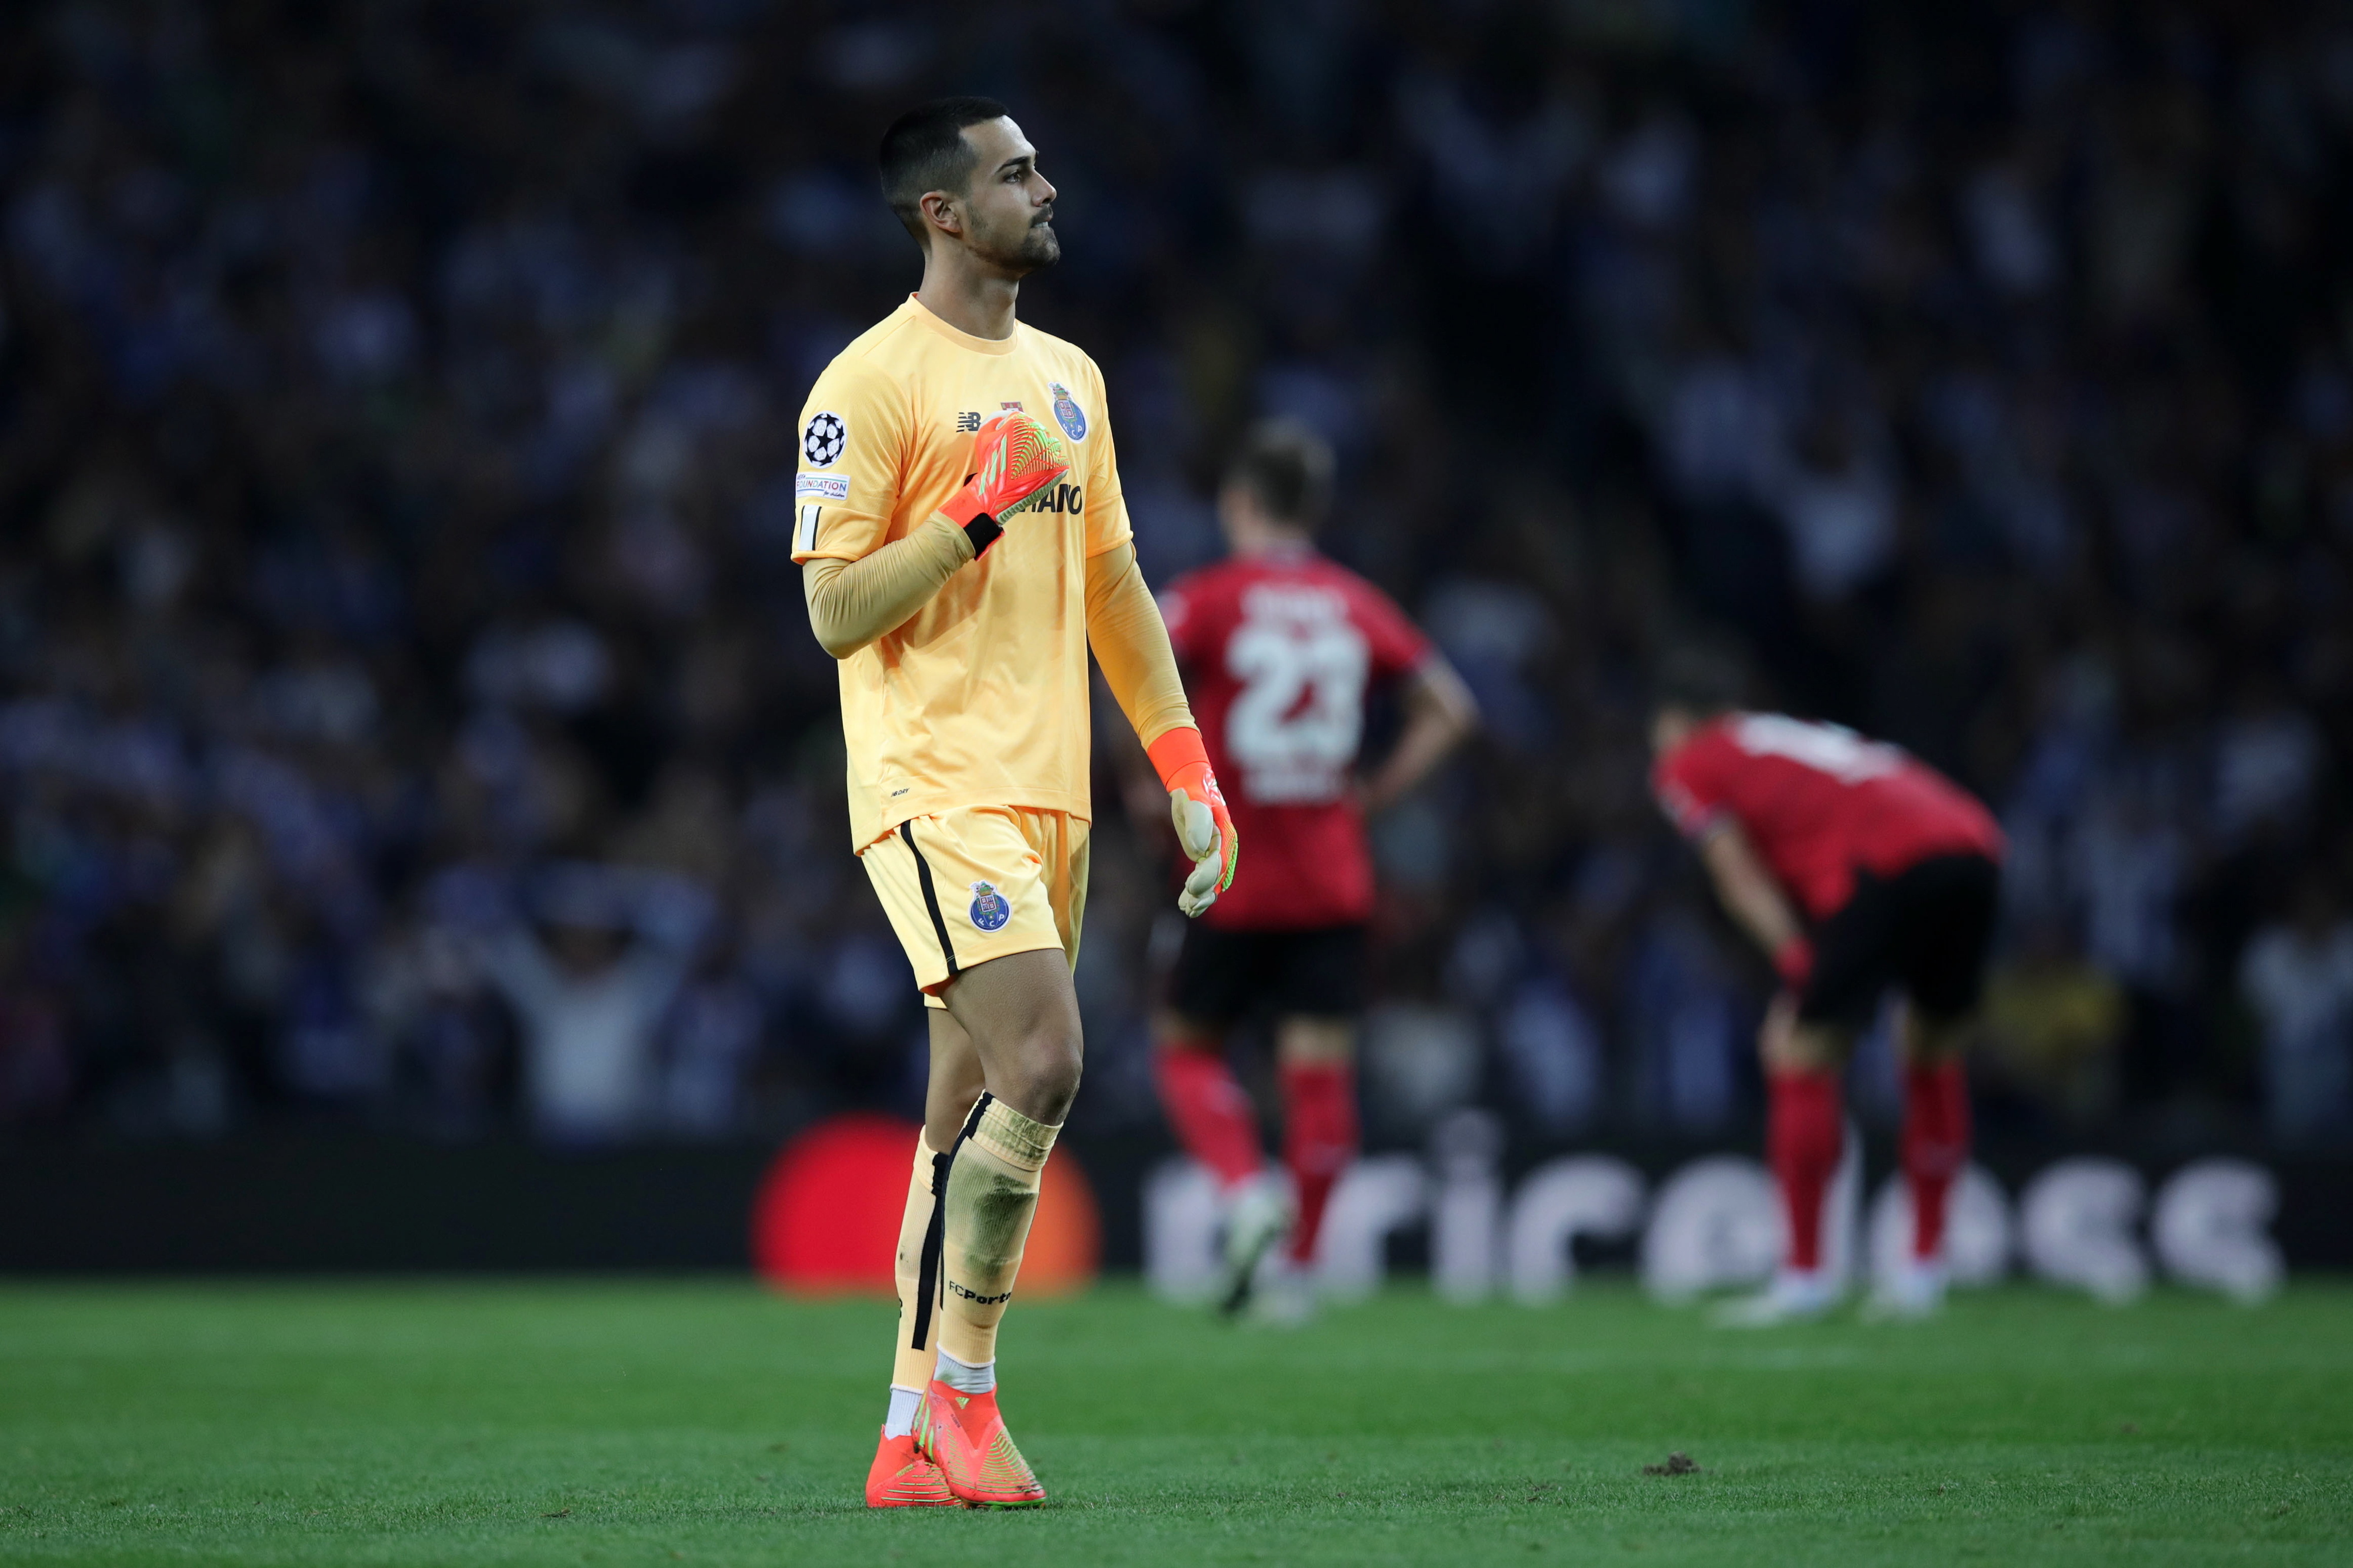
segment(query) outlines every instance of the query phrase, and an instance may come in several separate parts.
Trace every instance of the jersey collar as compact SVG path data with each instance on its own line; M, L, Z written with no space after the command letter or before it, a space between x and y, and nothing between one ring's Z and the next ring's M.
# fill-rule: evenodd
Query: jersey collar
M910 293L902 309L910 310L918 321L958 347L980 353L1002 356L1015 353L1022 336L1022 326L1017 321L1014 333L1005 340L990 340L971 335L953 326L930 310L914 293Z

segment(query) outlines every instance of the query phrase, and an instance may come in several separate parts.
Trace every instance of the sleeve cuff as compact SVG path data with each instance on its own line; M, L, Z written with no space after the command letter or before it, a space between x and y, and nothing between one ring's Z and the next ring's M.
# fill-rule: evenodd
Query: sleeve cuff
M1170 729L1147 745L1147 755L1153 763L1164 788L1171 786L1169 781L1184 769L1197 763L1204 767L1209 765L1205 744L1198 728L1190 724Z

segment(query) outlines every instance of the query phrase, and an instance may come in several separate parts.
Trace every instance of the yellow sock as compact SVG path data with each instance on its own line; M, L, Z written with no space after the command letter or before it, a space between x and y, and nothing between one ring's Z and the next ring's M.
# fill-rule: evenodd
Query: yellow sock
M947 1184L943 1261L944 1289L938 1349L976 1367L994 1362L997 1325L1009 1301L1036 1206L1042 1170L1060 1128L1037 1122L991 1097L987 1099L955 1155Z
M931 1380L935 1363L939 1324L937 1311L921 1312L920 1279L922 1254L933 1216L935 1155L925 1136L920 1132L895 1258L895 1273L900 1312L891 1383L895 1386L921 1390ZM919 1317L924 1325L919 1343L914 1342Z

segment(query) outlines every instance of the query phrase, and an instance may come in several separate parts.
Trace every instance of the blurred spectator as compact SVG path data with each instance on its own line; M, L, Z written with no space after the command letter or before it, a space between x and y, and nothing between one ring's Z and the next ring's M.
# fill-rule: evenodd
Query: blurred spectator
M523 1099L532 1123L542 1134L564 1142L601 1142L639 1132L652 1121L657 1103L657 1031L679 993L707 919L702 901L689 887L624 877L604 868L565 863L550 868L540 883L534 913L548 933L544 942L523 924L507 924L482 949L483 966L517 1014L522 1027ZM683 1041L689 1105L708 1114L711 1103L708 1058L742 1055L744 1032L741 1016L723 1016L733 997L705 989L691 1009Z
M1985 1076L1992 1084L2024 1097L2045 1113L2073 1123L2091 1123L2114 1110L2118 1089L2117 1051L2126 1025L2126 996L2114 977L2091 963L2073 945L2063 922L2046 921L2028 928L2011 958L1996 968L1988 982L1984 1016Z
M713 952L700 976L684 990L671 1016L662 1069L662 1125L672 1131L703 1138L735 1132L744 1123L744 1086L762 1037L763 1019L758 993L729 967L724 952Z
M2261 930L2247 946L2239 978L2242 993L2261 1022L2262 1073L2267 1121L2274 1135L2291 1147L2342 1140L2353 1110L2353 927L2327 879L2308 875L2299 885L2288 918Z
M0 1127L38 1122L58 1116L67 1108L72 1086L63 1021L53 999L45 994L26 957L23 927L0 927Z
M1510 1094L1523 1115L1545 1134L1560 1139L1582 1131L1598 1121L1607 1103L1606 1053L1593 1019L1564 984L1544 978L1533 978L1518 987L1500 1018L1499 1038Z
M490 988L474 945L449 925L428 921L411 931L388 931L370 952L361 985L369 1026L393 1049L403 1075L402 1097L417 1129L441 1138L480 1135L494 1124L501 1039L491 1013Z
M1753 1054L1752 1032L1733 985L1725 945L1684 906L1670 905L1652 919L1638 940L1630 966L1628 991L1636 1065L1637 1105L1644 1121L1693 1134L1712 1131L1727 1124L1740 1107L1741 1062Z
M2341 907L2353 831L2353 17L2258 0L2229 9L1516 4L1456 9L1155 5L863 11L745 0L595 10L329 4L298 9L36 0L0 9L0 1124L208 1137L289 1117L486 1136L530 1103L554 997L691 962L671 1013L614 1004L584 1126L676 1136L765 1135L841 1103L909 1104L923 1023L846 843L833 665L807 636L789 554L795 413L818 366L913 285L917 258L871 189L874 138L905 103L988 77L1056 173L1066 260L1024 294L1023 313L1106 366L1140 561L1164 582L1215 544L1202 483L1243 421L1283 410L1324 428L1345 456L1330 547L1429 624L1481 695L1492 738L1379 824L1381 980L1397 1013L1398 1129L1482 1084L1541 1138L1620 1113L1694 1130L1727 1124L1755 1088L1745 1034L1764 979L1735 965L1642 795L1640 681L1664 646L1709 620L1745 638L1776 703L1899 740L1998 804L2015 847L2006 896L2016 1005L1992 1072L2065 1116L2265 1117L2217 1026L2238 976L2252 997L2263 889L2320 867ZM712 911L697 961L622 921L486 949L477 934L509 888L567 860L681 878ZM1163 827L1146 812L1123 837L1108 795L1083 1000L1103 1079L1147 1008L1142 905ZM2298 1137L2345 1136L2353 1104L2299 1095ZM1149 1117L1145 1095L1082 1097L1105 1127Z

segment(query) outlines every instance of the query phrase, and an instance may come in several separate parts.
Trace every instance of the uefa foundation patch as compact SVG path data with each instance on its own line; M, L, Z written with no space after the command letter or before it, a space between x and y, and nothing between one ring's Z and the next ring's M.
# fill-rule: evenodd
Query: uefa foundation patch
M984 932L993 932L1002 929L1009 921L1012 912L1009 900L988 881L983 880L970 884L973 898L968 913L974 926Z

